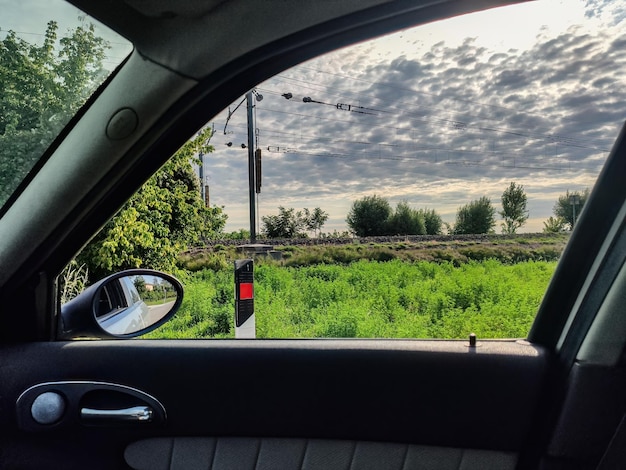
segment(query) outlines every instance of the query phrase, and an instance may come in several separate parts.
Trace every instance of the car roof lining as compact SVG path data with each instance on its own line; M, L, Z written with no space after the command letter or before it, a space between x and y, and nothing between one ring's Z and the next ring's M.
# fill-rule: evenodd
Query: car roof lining
M209 0L188 2L123 0L104 2L93 2L81 0L73 0L72 3L131 41L140 53L151 60L184 75L198 79L207 75L236 57L307 27L314 26L328 20L384 3L389 0L352 0L337 2L311 2L306 7L306 14L301 2L280 0L249 1L235 0L225 2ZM275 24L281 27L267 28L266 24Z
M265 0L261 1L233 0L227 2L212 0L199 0L188 2L176 2L172 0L111 0L107 2L94 2L87 0L70 0L73 4L131 41L141 54L165 67L192 78L201 79L232 60L273 42L300 31L349 16L352 27L360 22L366 24L372 22L372 15L366 10L378 7L376 22L386 15L390 17L423 11L425 16L417 22L422 23L442 18L441 13L436 13L434 17L428 16L433 7L442 6L447 17L519 1L481 0L466 1L450 0L420 0L416 1L362 0L324 1L302 3L296 0ZM372 30L371 37L388 32ZM267 28L266 24L276 24L276 28Z

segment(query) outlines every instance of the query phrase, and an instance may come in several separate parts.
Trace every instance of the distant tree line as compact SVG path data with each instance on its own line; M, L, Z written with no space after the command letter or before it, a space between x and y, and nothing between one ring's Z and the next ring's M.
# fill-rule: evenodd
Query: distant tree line
M432 235L441 234L444 226L449 234L480 234L493 233L496 225L496 214L502 218L501 229L503 234L515 234L527 221L529 217L527 196L522 185L512 182L503 192L501 198L501 211L496 211L489 197L483 196L458 208L454 224L443 223L439 214L433 209L412 209L406 201L399 202L394 211L386 198L375 195L364 197L353 202L346 221L351 231L358 236L405 235ZM544 222L544 232L559 232L572 229L589 195L589 189L582 191L573 191L559 197L553 209L554 215Z
M443 221L434 209L412 209L406 201L399 202L394 211L386 198L375 195L364 197L354 202L347 216L346 221L352 232L361 237L387 235L435 235L442 233Z
M269 238L302 238L308 236L306 231L311 231L316 237L329 217L327 213L318 207L311 211L307 208L297 211L293 208L286 208L280 205L278 215L268 215L262 217L262 234Z

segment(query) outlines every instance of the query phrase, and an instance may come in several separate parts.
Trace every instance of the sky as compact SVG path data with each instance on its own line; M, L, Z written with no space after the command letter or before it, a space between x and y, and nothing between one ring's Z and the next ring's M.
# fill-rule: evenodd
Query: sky
M540 232L559 195L592 187L626 116L626 35L623 31L626 4L602 0L542 0L458 17L410 29L322 56L283 72L255 88L264 100L255 102L256 143L263 153L263 187L258 199L258 223L264 215L277 214L279 205L298 209L320 207L330 215L322 231L346 231L346 216L354 200L374 194L387 198L393 206L404 200L413 208L433 208L451 225L460 206L486 195L499 211L501 194L511 181L523 186L528 198L529 219L522 232ZM240 146L248 141L245 102L228 118L228 109L212 119L214 152L204 157L204 171L212 205L223 206L228 217L227 232L249 227L247 151ZM0 38L10 28L29 41L42 39L48 19L58 20L60 34L82 20L81 12L67 3L62 12L48 0L1 1ZM106 29L97 26L97 32L111 43L104 66L112 69L132 48ZM244 97L232 103L232 111Z
M418 27L328 54L290 69L255 87L264 100L255 102L257 145L263 153L263 187L259 196L257 220L278 212L278 206L301 208L320 207L331 215L322 231L347 230L346 216L354 200L374 194L387 198L393 206L404 200L413 208L435 208L452 225L459 207L483 196L488 196L499 211L501 194L511 181L523 186L528 198L529 219L521 232L540 232L560 194L592 188L626 116L626 73L626 35L622 30L626 7L608 2L567 0L534 2L477 13ZM240 146L248 141L245 103L232 114L225 129L228 109L213 119L215 152L203 157L211 204L223 206L228 216L227 231L248 227L247 151ZM242 99L236 100L229 109L233 110Z

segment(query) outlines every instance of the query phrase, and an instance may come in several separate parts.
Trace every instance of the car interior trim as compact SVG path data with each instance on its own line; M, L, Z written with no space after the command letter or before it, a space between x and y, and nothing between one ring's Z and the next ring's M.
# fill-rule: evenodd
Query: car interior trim
M626 315L624 315L624 305L626 305L626 265L622 265L602 305L598 308L598 312L579 350L576 358L577 362L602 366L616 366L620 360L626 346Z
M144 440L130 444L125 451L125 459L129 466L136 470L226 470L234 468L242 470L368 470L372 469L403 470L435 469L440 470L470 470L487 469L514 470L517 459L513 452L505 452L392 443L339 440L215 437L184 437L170 438L164 437Z
M626 187L623 183L623 176L626 172L626 127L622 126L620 133L601 172L585 206L578 219L576 226L564 251L542 301L528 336L529 341L556 350L558 344L566 325L574 312L573 308L580 295L584 295L583 287L591 274L592 266L605 258L600 255L603 246L612 240L606 240L614 226L618 214L623 208L626 198ZM595 210L585 210L592 205Z

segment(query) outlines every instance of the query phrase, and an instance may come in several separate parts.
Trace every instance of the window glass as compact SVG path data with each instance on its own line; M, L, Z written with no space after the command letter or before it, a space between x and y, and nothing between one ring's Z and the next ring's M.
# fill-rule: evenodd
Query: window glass
M44 152L76 112L108 75L130 53L131 45L125 40L96 22L68 3L58 0L30 0L18 1L0 0L2 15L0 22L0 209L37 163Z
M517 338L527 334L561 253L624 121L626 42L621 26L624 10L612 4L548 1L505 7L421 26L327 54L276 75L236 101L213 120L134 196L77 259L95 277L126 267L151 267L176 273L186 286L185 299L177 316L148 336L158 338L234 337L233 260L254 257L255 337L338 337L465 338L472 332L483 338ZM249 192L248 161L254 161L258 172ZM126 251L117 249L127 239Z

